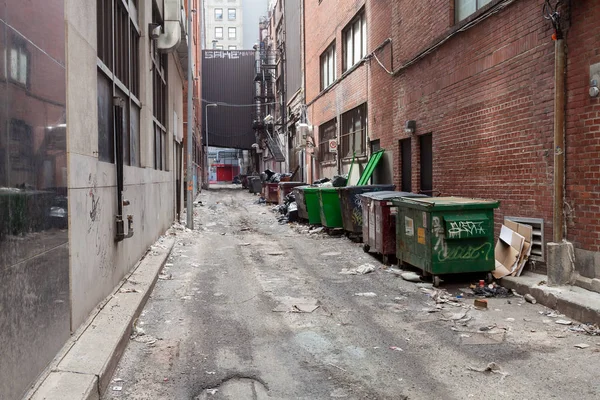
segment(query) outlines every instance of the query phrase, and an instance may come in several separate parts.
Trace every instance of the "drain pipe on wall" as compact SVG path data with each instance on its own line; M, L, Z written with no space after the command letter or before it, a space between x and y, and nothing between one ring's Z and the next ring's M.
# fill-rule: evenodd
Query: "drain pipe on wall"
M553 243L547 243L547 263L548 285L553 286L570 285L576 279L574 249L572 243L567 242L565 231L566 226L564 210L565 196L565 125L566 101L565 85L566 61L565 44L562 23L566 21L568 13L568 3L560 0L546 0L543 7L544 17L552 23L554 30L552 38L555 42L554 107L554 160L553 193Z
M558 244L565 239L565 219L564 212L565 190L565 84L565 71L566 63L564 38L558 38L555 41L555 88L554 111L554 196L553 219L553 241Z

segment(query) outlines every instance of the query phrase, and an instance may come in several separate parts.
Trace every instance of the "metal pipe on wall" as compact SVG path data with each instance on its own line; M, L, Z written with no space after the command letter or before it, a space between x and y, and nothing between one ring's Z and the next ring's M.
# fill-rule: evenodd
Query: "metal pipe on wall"
M556 243L562 242L565 238L564 207L564 196L565 192L564 188L565 162L565 79L565 67L566 63L564 39L560 38L555 41L555 91L554 124L554 194L553 223L553 241Z
M187 181L186 204L187 228L193 229L193 191L194 185L193 178L192 157L193 149L192 145L193 137L193 76L192 43L193 43L192 36L193 15L191 11L192 0L187 0L188 27L188 74L187 78L188 82L187 89L187 159Z

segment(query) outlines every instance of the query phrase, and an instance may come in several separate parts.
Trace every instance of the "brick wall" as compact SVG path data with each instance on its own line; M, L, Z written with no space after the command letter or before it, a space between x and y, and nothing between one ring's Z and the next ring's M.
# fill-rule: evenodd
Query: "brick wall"
M420 190L418 135L433 133L433 188L446 195L499 199L502 205L496 215L498 223L506 215L544 219L547 237L551 237L552 221L553 74L554 52L550 26L541 15L542 0L520 0L468 30L457 34L431 53L393 78L393 122L391 130L375 129L373 138L380 138L382 148L394 149L394 183L399 186L401 177L398 140L412 136L413 158L412 191ZM416 6L414 1L398 0L393 3L393 47L395 68L427 48L434 40L454 31L452 2L447 0L427 0ZM406 135L403 128L406 120L417 120L417 135Z
M364 6L367 22L367 54L371 52L390 36L391 26L391 5L394 1L382 0L372 1L358 0L315 0L308 0L305 4L305 30L306 40L305 47L306 101L308 105L308 115L311 123L316 127L338 116L338 125L340 115L366 102L368 103L368 131L377 130L382 132L391 130L392 125L391 112L391 77L374 65L375 61L365 62L342 78L343 56L342 31ZM337 73L338 83L325 94L320 95L320 55L336 40ZM377 54L380 60L391 68L391 48L389 45ZM314 176L330 176L338 172L335 164L322 167ZM349 168L348 163L343 163L342 168L345 173ZM318 144L318 128L315 132ZM358 171L365 160L361 160Z
M566 201L571 206L566 208L567 216L567 239L573 242L577 248L596 252L600 251L600 99L589 97L590 66L600 62L600 29L597 24L600 19L600 3L596 0L580 0L572 2L571 25L567 35L567 110L566 151Z

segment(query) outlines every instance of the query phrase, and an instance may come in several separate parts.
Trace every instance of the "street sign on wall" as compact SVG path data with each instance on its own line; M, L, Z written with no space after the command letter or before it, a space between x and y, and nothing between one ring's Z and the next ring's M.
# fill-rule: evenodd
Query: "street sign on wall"
M329 140L328 148L330 153L337 153L337 140L333 139L331 140Z

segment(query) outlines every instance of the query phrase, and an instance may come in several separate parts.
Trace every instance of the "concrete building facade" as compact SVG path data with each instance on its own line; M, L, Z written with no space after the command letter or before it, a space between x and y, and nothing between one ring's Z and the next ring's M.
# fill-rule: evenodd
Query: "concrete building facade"
M181 0L7 0L0 5L0 44L9 62L1 67L0 154L0 307L0 397L11 400L19 398L77 328L83 323L94 309L115 287L174 220L183 203L182 139L185 131L184 94L187 66L181 55L187 47L187 13ZM193 25L199 26L199 16L195 13Z
M205 42L204 49L230 50L243 50L244 26L244 16L242 4L242 0L204 0L204 7L205 23L204 28Z

